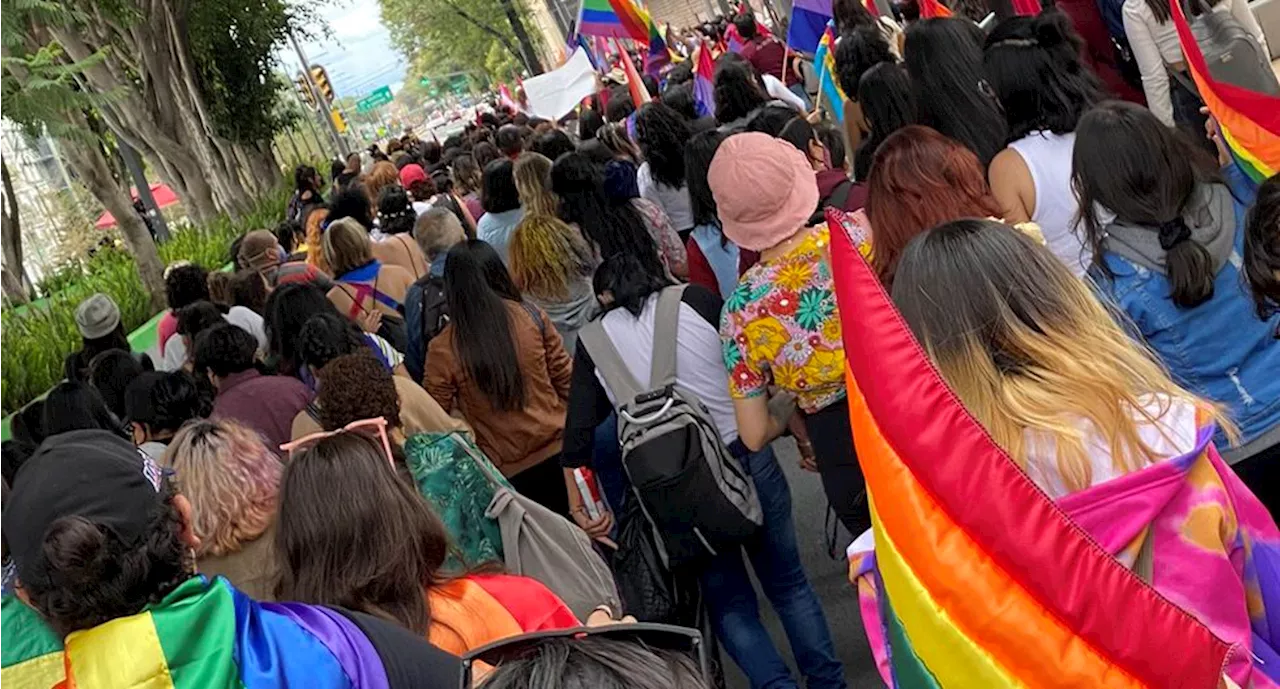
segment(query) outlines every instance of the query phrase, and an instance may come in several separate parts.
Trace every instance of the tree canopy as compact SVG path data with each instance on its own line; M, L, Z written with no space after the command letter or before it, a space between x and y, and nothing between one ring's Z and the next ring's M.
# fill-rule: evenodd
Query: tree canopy
M535 39L524 27L533 25L528 11L521 0L379 0L384 24L388 27L394 44L407 58L411 65L410 78L416 81L419 77L470 69L483 69L491 79L508 80L523 71L530 52L537 63ZM530 72L540 72L540 65L534 65Z

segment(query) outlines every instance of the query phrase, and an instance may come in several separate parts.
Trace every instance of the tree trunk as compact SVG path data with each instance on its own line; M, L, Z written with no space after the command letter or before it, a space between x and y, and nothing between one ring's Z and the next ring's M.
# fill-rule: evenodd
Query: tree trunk
M515 5L515 0L500 0L501 6L520 48L525 63L530 72L531 76L541 74L543 70L536 49L520 15Z
M0 238L3 244L3 293L13 303L25 303L29 301L29 283L23 262L20 217L20 211L6 160L0 159L0 178L3 184L4 201L3 216L0 220Z
M89 191L114 216L122 232L126 245L133 256L139 279L150 296L151 310L157 313L165 308L165 293L163 279L163 265L159 257L155 243L140 216L135 212L130 195L112 175L110 163L99 146L72 140L64 142L64 150L73 169Z

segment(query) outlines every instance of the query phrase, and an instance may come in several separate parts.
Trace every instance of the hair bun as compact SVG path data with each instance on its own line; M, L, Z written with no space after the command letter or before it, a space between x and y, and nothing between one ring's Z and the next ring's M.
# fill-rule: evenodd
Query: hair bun
M1051 49L1067 42L1067 35L1065 27L1061 26L1055 13L1043 13L1035 18L1033 26L1034 39L1044 48Z
M107 564L107 536L102 529L81 517L72 516L59 519L50 524L44 539L42 553L45 564L49 571L58 573L62 576L87 583L99 580Z

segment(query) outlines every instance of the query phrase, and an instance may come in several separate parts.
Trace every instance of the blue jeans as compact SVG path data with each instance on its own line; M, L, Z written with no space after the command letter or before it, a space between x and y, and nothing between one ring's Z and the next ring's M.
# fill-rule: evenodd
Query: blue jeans
M765 594L783 624L800 672L805 676L807 689L846 688L842 665L836 658L829 630L821 604L804 571L798 552L788 483L771 448L741 457L744 468L753 478L763 510L763 526L743 547ZM747 676L753 689L771 689L798 686L760 619L758 602L740 551L719 553L701 574L701 582L715 632L729 654Z

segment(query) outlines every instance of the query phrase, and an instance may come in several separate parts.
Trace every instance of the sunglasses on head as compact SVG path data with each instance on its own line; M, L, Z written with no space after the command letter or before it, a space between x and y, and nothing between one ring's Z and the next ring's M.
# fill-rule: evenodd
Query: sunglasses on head
M376 417L352 422L340 429L313 433L280 446L280 451L287 454L290 459L297 453L308 450L321 440L346 433L356 433L380 441L381 445L389 464L394 465L393 455L387 433L387 423L384 417Z
M580 627L529 633L500 640L472 650L463 655L459 688L470 689L475 678L473 667L476 661L495 667L533 655L547 640L568 639L601 638L637 644L649 649L676 653L687 656L696 662L702 679L707 682L711 676L708 652L700 632L695 629L655 623L632 623L590 627Z

